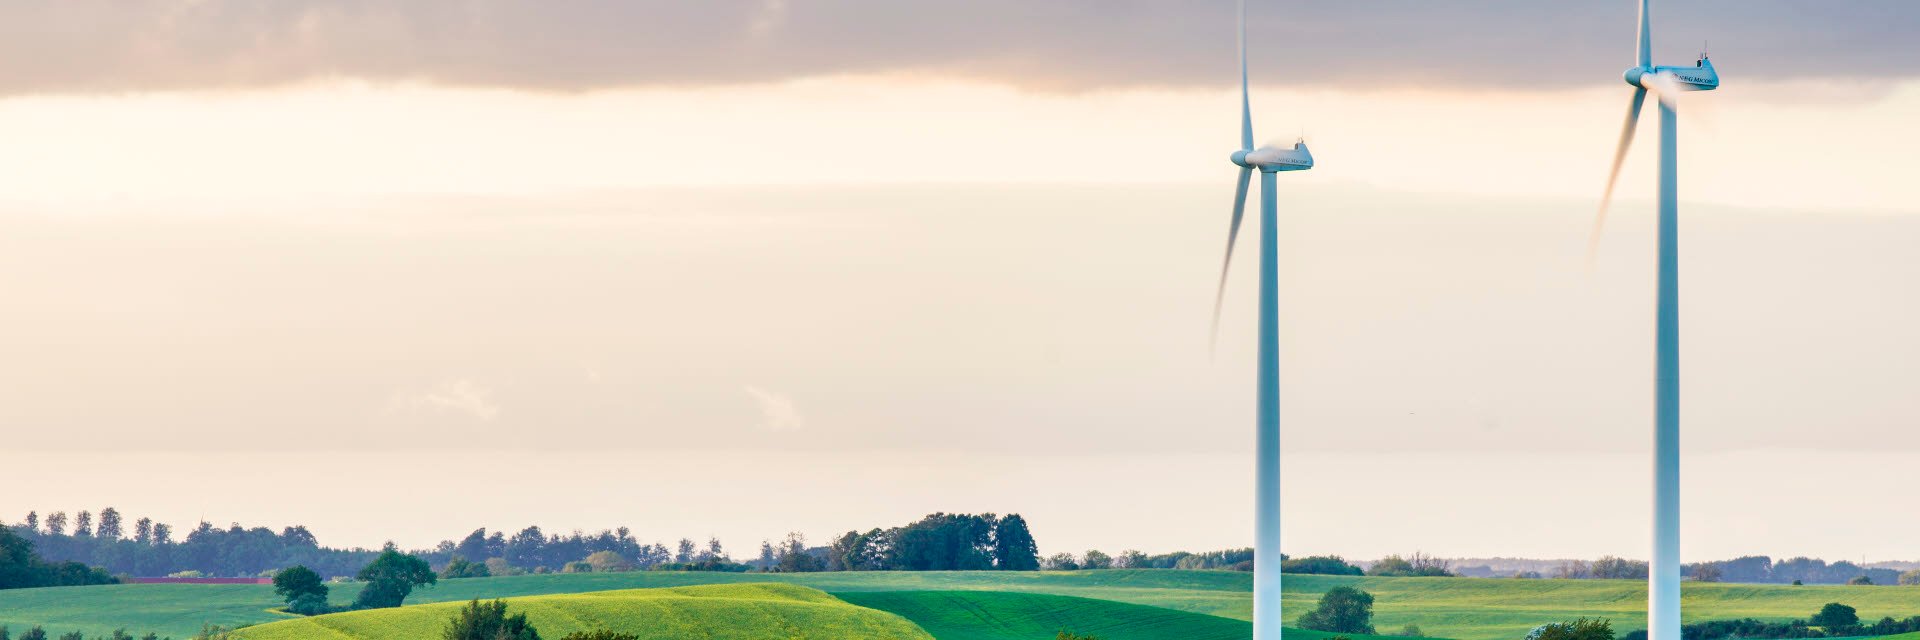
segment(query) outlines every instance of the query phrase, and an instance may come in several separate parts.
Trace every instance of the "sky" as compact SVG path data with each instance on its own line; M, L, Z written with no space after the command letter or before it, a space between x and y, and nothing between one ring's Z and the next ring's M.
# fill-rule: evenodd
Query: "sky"
M428 546L474 529L631 527L647 540L716 535L740 550L795 529L816 540L943 511L1024 513L1044 551L1244 547L1251 538L1253 263L1234 264L1218 346L1208 348L1210 315L1231 196L1237 105L1232 3L592 2L253 3L24 2L0 6L0 317L0 454L16 481L0 488L1 517L109 506L177 524L308 525L327 544ZM1646 557L1651 412L1652 155L1637 147L1594 261L1584 253L1628 89L1617 78L1632 59L1633 3L1385 2L1255 3L1251 11L1255 127L1262 140L1310 142L1320 166L1280 180L1284 532L1289 553ZM1868 512L1885 527L1920 527L1920 516L1886 508L1920 444L1914 399L1920 188L1910 177L1920 109L1920 6L1898 1L1670 1L1655 7L1657 59L1684 65L1707 44L1726 85L1682 99L1684 539L1689 560L1760 554L1920 560L1920 551L1871 527L1830 527ZM1572 509L1608 515L1597 522L1546 516Z

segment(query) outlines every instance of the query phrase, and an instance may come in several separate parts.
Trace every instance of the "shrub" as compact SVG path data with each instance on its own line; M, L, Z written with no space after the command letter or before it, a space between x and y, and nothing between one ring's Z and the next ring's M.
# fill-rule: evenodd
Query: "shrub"
M1816 614L1808 620L1809 625L1830 629L1849 627L1857 625L1859 621L1856 608L1838 603L1828 603Z
M506 616L506 603L502 600L483 603L475 599L456 613L442 633L443 640L540 640L537 630L528 622L524 613Z
M1282 563L1282 573L1302 574L1337 575L1348 575L1357 576L1365 574L1359 567L1349 564L1342 558L1338 556L1311 556L1302 558L1287 558Z
M492 573L488 565L470 562L460 556L454 556L438 576L443 579L461 579L466 578L489 577Z
M587 556L584 561L596 572L619 572L630 571L634 568L632 562L615 551L599 551Z
M1407 624L1397 635L1405 637L1412 637L1417 638L1425 635L1422 629L1417 624Z
M1906 586L1920 586L1920 569L1915 569L1901 574L1898 580L1898 584Z
M1536 628L1528 634L1527 640L1615 640L1615 634L1609 621L1605 619L1583 617L1572 621L1547 624Z
M1376 635L1371 623L1373 596L1358 589L1343 586L1331 589L1323 595L1317 607L1301 616L1296 623L1299 628L1325 632Z
M633 634L621 633L603 629L584 632L574 632L565 636L560 640L639 640L639 636Z
M330 613L332 609L324 596L313 594L303 594L290 601L285 609L290 613L305 616L314 616Z
M1853 586L1871 586L1874 584L1870 577L1866 575L1862 575L1850 579L1847 584Z
M563 573L590 573L594 571L593 565L583 561L574 561L566 564L563 568Z

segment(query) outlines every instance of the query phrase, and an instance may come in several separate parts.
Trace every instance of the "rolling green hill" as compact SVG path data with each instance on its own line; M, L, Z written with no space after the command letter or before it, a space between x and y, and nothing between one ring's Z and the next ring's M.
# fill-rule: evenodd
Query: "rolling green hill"
M637 634L644 639L708 638L713 640L775 638L798 640L929 640L927 633L897 615L852 605L817 590L786 584L733 584L518 597L507 599L509 613L524 613L544 637L558 638L570 632L606 629ZM238 635L248 640L413 640L436 637L463 604L440 603L388 609L351 612L277 622L244 629Z
M1112 570L1067 572L873 572L802 574L728 574L661 572L537 575L444 581L438 586L416 591L409 604L488 598L723 583L778 582L807 586L836 594L882 591L937 591L978 590L1075 596L1160 607L1245 620L1250 618L1250 574L1227 571ZM1376 595L1376 627L1386 631L1417 623L1427 635L1465 640L1513 640L1540 623L1585 615L1610 618L1619 632L1644 628L1645 584L1639 581L1341 577L1288 575L1285 585L1290 620L1332 586L1354 585ZM141 634L150 630L179 637L190 635L203 621L229 625L262 623L286 618L268 610L281 604L268 586L111 585L0 591L0 622L18 629L38 623L63 631L76 629L104 635L121 626ZM1880 586L1805 586L1686 583L1683 589L1687 621L1750 617L1778 621L1807 617L1829 601L1857 607L1863 619L1920 615L1920 588ZM350 602L359 586L335 585L332 601Z
M992 591L902 591L845 593L841 597L850 603L897 614L912 621L940 640L1035 640L1049 638L1061 630L1125 640L1241 640L1252 635L1251 623L1246 621L1142 605L1070 596ZM1285 635L1294 640L1325 640L1337 634L1288 628ZM1363 640L1371 636L1355 636Z

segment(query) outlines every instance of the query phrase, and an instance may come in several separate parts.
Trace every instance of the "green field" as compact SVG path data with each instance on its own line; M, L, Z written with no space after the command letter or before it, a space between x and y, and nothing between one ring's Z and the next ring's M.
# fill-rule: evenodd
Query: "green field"
M846 593L841 596L847 602L896 614L914 622L940 640L1044 640L1063 630L1131 640L1239 640L1251 636L1250 622L1149 606L1078 597L1043 594L985 591L901 591ZM1288 630L1289 638L1301 638L1304 631Z
M872 572L809 574L735 574L652 572L536 575L447 581L415 592L408 604L505 597L721 583L778 582L801 585L857 599L860 592L976 590L1063 595L1161 607L1243 620L1250 618L1250 574L1226 571L1111 570L1070 572ZM1376 595L1376 627L1386 632L1417 623L1427 635L1464 640L1513 640L1540 623L1585 615L1610 618L1619 632L1644 628L1645 583L1635 581L1289 576L1285 584L1289 620L1312 605L1320 593L1334 586L1355 585ZM263 623L286 618L269 610L280 604L268 586L112 585L0 591L0 622L18 629L38 623L62 631L77 629L104 635L119 627L182 637L198 629L202 621L230 625ZM1778 621L1807 617L1828 601L1856 606L1864 620L1920 615L1920 588L1877 586L1804 586L1685 583L1684 613L1688 621L1750 617ZM335 585L332 601L350 602L358 586Z
M556 638L571 632L604 629L633 633L647 640L665 640L685 638L736 639L781 638L795 640L931 640L925 632L897 615L852 605L820 591L788 584L733 584L519 597L507 599L509 613L525 613L543 637ZM436 637L463 604L440 603L380 610L360 611L271 623L243 630L239 635L248 640L409 640Z

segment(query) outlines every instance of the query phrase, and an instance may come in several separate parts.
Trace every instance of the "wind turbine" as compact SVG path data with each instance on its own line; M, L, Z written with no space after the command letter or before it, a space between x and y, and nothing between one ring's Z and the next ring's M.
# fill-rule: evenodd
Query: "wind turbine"
M1257 369L1256 450L1256 515L1253 617L1255 640L1279 640L1282 626L1281 589L1278 360L1277 341L1276 173L1311 169L1315 163L1303 140L1288 149L1267 145L1255 149L1247 77L1246 1L1239 2L1239 45L1242 97L1241 148L1230 155L1232 163L1240 167L1227 245L1213 317L1214 332L1217 336L1221 305L1239 227L1243 218L1251 174L1260 171L1261 196L1260 227L1260 289Z
M1648 629L1650 640L1681 640L1679 537L1679 349L1677 247L1677 104L1680 92L1717 89L1720 79L1704 52L1694 66L1654 66L1651 61L1650 0L1640 0L1637 64L1625 72L1624 80L1635 88L1589 244L1589 260L1593 256L1624 158L1634 138L1639 115L1649 91L1657 97L1660 120L1660 165L1658 187L1658 255L1656 308L1655 437L1654 470L1653 551L1649 569Z

